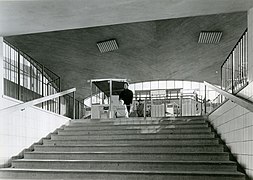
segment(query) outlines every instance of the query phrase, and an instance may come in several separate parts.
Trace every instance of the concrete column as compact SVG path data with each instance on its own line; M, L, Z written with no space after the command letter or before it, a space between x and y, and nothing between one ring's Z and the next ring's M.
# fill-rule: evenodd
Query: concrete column
M2 73L4 73L3 64L3 37L0 37L0 103L1 101L2 95L4 94L3 83L3 78L4 74Z
M253 80L253 8L251 8L248 12L248 21L247 19L248 25L248 67L249 69L248 71L249 75L248 73L249 82L252 82Z

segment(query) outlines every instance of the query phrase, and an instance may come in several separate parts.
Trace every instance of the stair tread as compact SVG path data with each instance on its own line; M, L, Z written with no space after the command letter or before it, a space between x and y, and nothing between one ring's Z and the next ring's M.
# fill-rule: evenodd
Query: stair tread
M77 144L69 145L46 145L42 144L44 145L34 145L34 147L42 147L40 146L49 147L95 147L93 146L100 147L98 146L105 147L119 147L125 146L144 147L204 147L208 146L215 147L220 147L224 145L218 144L196 144L178 145L169 145L165 144L157 145L143 144L145 145L137 144L91 144L75 145ZM56 140L51 140L54 141Z
M125 130L138 130L142 128L138 128L136 127L134 128L116 129L86 129L86 131L106 131L104 130L108 131L110 130L110 131ZM173 130L186 129L198 129L201 127L196 127L192 126L194 127L184 127L168 128L164 128L161 130L170 130L175 129ZM67 126L68 129L67 130L72 129L81 129L86 126L81 127L83 126ZM205 126L200 128L204 129L203 128L207 129L211 127L208 126ZM65 128L67 127L65 127L64 130L66 130Z
M73 120L67 125L51 134L51 138L43 138L43 144L38 143L34 145L34 151L24 151L24 159L12 159L12 168L4 168L0 169L1 172L19 177L34 176L42 177L42 175L60 177L71 177L104 178L106 175L108 178L129 177L176 177L177 179L189 177L203 179L201 177L215 179L244 179L245 175L243 173L236 171L237 166L236 162L229 160L229 152L223 152L224 145L219 143L219 138L217 138L206 120L200 117L194 118L186 117L184 118L150 118L147 121L136 118L107 120L79 120Z
M76 127L77 126L78 128L78 125L88 127L99 127L116 126L161 126L178 125L207 125L207 123L203 121L204 122L196 122L192 123L194 122L189 123L190 121L188 122L173 122L171 123L167 122L163 124L159 122L157 124L155 123L146 123L148 124L142 123L131 123L133 124L128 123L124 123L120 124L121 123L107 124L95 124L79 123L72 123L68 126L72 127Z
M183 135L190 134L188 135L193 134L209 134L214 133L210 131L204 132L176 132L176 131L172 133L168 132L163 132L157 131L159 132L147 132L149 133L143 132L139 132L127 134L124 133L120 134L103 134L103 136L109 136L126 135L147 135L151 134L150 135L154 134L161 135L166 134L164 135L169 134L185 134ZM79 130L63 129L65 130L60 130L57 132L69 132L67 133L74 132L88 132L83 130ZM86 135L93 136L101 136L101 134L88 134ZM130 129L130 130L136 130L134 129ZM124 129L127 130L125 131L129 130L129 129ZM102 129L101 131L103 131Z
M70 169L72 170L66 169L67 170L61 169L32 169L14 168L3 168L5 169L1 169L1 171L17 171L36 172L65 172L88 173L115 173L134 174L187 174L192 175L190 174L209 175L228 175L243 176L245 175L239 172L230 172L222 171L224 172L215 171L209 172L211 171L143 171L136 171L130 170L132 171L122 170L78 170Z
M218 140L218 138L209 138L211 137L205 138L202 137L198 138L184 138L186 137L170 138L165 137L163 138L136 138L132 139L134 138L130 138L126 139L128 138L116 139L90 139L78 140L80 139L74 140L70 140L73 141L111 141L128 140L133 140L131 141L140 140L146 141L153 140ZM49 140L60 141L65 141L68 139L61 139L53 140L55 139L51 139ZM68 137L68 135L56 135L58 136L65 137L65 136Z
M18 160L13 160L13 162L24 162L22 161L29 162L96 162L121 163L181 163L198 164L236 164L235 162L231 161L173 161L155 160L66 160L48 159L16 159Z
M226 155L229 153L227 152L165 152L167 153L161 152L150 152L152 153L146 152L103 152L105 151L89 152L82 151L78 152L46 152L35 151L31 152L26 152L24 153L31 154L41 154L39 153L46 154L77 154L183 154L198 155L202 154L203 155L210 155L214 154L222 155Z

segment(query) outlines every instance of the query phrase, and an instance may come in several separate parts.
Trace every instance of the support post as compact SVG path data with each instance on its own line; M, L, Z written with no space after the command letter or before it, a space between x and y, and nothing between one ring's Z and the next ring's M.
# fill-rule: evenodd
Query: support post
M61 97L59 97L58 107L59 105L58 109L58 113L61 114ZM59 83L58 88L59 92L61 92L61 83L60 76L58 79Z
M112 118L113 118L112 106L111 102L112 104L112 81L111 79L109 83L110 89L110 110L109 117Z
M75 92L73 92L73 119L75 119Z
M205 99L204 104L204 114L208 113L207 112L206 104L207 106L206 101L207 103L206 94L206 84L205 87L205 94L204 101Z
M21 83L20 79L21 75L20 77L20 52L18 49L18 91L17 89L18 93L17 97L18 95L18 100L21 100L21 87L20 89L21 86L20 81Z
M144 119L146 119L146 99L145 97L144 104L144 111L143 109L144 113L143 111Z
M231 67L232 65L231 69L232 73L231 71L232 75L231 79L232 78L231 82L232 81L231 83L232 85L232 94L234 94L234 66L233 68L234 64L234 51L232 55L232 58Z
M44 66L42 64L42 83L41 81L42 85L42 97L44 97ZM45 103L42 103L42 109L44 109L43 104Z

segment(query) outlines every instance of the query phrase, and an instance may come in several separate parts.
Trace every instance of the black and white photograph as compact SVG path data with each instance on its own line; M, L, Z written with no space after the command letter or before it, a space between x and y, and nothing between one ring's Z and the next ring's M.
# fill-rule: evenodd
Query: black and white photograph
M253 180L253 0L0 0L0 180L113 180Z

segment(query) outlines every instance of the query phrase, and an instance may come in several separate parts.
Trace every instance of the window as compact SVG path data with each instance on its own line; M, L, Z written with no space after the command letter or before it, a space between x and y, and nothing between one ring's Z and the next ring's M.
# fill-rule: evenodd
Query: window
M175 81L167 81L167 89L174 89L175 87Z
M159 89L166 89L166 81L159 81Z
M151 82L143 82L143 90L150 90L151 86Z
M158 89L158 81L151 81L151 90L154 89Z

